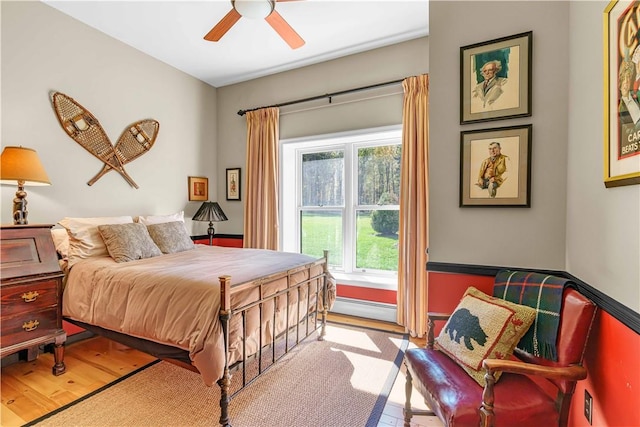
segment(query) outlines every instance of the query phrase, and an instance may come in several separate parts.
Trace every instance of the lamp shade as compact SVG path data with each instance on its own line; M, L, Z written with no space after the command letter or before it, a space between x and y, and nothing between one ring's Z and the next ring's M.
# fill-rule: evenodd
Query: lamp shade
M216 222L229 220L217 202L204 202L195 214L192 219L196 221L203 221Z
M17 185L20 181L23 185L32 186L36 186L51 185L50 181L35 150L23 147L8 146L3 149L1 156L0 173L0 183L5 184L12 184Z

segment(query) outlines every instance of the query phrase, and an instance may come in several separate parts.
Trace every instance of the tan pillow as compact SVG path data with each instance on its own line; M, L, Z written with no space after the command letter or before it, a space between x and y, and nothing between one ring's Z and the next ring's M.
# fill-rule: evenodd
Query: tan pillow
M134 223L132 216L121 216L119 217L102 217L80 218L72 218L66 217L58 223L67 230L69 237L69 243L68 266L71 267L77 262L86 258L100 256L108 256L108 251L98 230L98 225L130 223Z
M52 237L56 250L62 259L68 258L69 248L69 237L66 229L62 228L55 228L51 230Z
M97 227L103 239L109 254L116 262L125 262L162 255L162 253L151 238L146 228L143 224L135 223L129 223L125 224L101 225Z
M162 223L179 221L184 222L184 211L181 211L174 214L166 215L161 215L139 216L137 218L137 222L146 225L157 224Z
M516 304L497 298L486 295L474 287L469 287L460 302L440 333L436 341L436 347L451 357L481 386L485 385L484 376L485 372L482 366L483 359L510 359L514 349L522 337L528 330L536 316L536 310L530 307ZM500 373L496 373L496 380L500 377Z
M148 225L147 228L150 235L153 240L164 254L173 253L194 249L195 245L186 230L184 223L179 221L170 222Z

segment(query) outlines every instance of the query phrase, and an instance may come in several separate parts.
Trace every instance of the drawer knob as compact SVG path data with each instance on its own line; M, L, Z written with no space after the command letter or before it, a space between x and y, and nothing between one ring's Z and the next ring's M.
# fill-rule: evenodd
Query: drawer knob
M23 293L22 296L21 296L25 303L36 301L36 300L39 295L38 291L29 291L31 292Z
M39 325L39 321L37 320L30 320L32 321L25 322L23 323L22 328L27 332L29 332L35 330Z

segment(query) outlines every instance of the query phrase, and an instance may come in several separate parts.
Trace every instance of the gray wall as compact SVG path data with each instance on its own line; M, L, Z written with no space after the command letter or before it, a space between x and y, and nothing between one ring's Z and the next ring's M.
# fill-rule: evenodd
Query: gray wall
M237 115L238 110L258 107L401 79L408 76L423 74L428 72L429 41L426 37L391 46L253 80L218 89L218 190L223 208L230 220L220 224L216 229L224 233L243 233L243 202L225 202L224 176L226 167L241 167L243 171L242 179L244 189L246 145L246 117ZM292 112L290 107L281 109L280 126L280 138L283 139L398 124L402 122L402 87L397 86L395 95L357 102L353 102L301 112ZM370 97L372 92L364 92L333 100L338 104L347 98ZM310 106L301 104L297 108Z
M522 267L565 270L634 310L640 311L640 235L638 219L640 215L640 185L606 189L603 184L602 15L607 2L464 2L432 1L430 5L430 142L430 260L440 262ZM533 117L466 125L459 125L459 47L522 32L533 30ZM531 208L459 208L459 132L465 130L515 125L533 123Z
M430 261L522 267L540 267L564 270L565 238L567 136L568 27L568 4L560 2L435 2L430 3L431 88L430 95ZM532 117L464 125L459 125L459 73L460 47L523 32L533 30L533 70ZM459 208L460 131L526 124L533 124L532 153L531 208Z
M200 203L187 201L187 176L204 176L210 178L210 197L216 198L216 89L91 28L38 1L22 2L3 2L1 6L2 119L1 146L22 145L37 150L52 183L50 187L27 187L29 223L54 223L66 216L98 216L168 214L183 210L192 216ZM114 144L127 125L141 119L152 118L160 122L159 136L151 150L125 167L140 189L133 189L116 172L110 172L90 187L86 184L102 167L102 163L70 138L59 125L49 99L49 91L59 91L71 96L95 115ZM0 218L2 223L12 223L11 208L16 186L2 185ZM206 234L206 224L194 223L194 234Z
M606 189L603 184L603 136L604 132L603 69L603 38L602 16L608 1L591 2L570 2L570 49L568 53L571 72L567 90L571 97L569 120L567 191L567 249L566 270L585 281L596 286L612 298L640 312L640 185Z

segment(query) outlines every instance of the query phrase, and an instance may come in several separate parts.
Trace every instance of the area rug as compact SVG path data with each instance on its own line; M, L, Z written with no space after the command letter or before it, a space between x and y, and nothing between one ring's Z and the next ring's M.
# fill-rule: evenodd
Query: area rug
M324 341L317 341L314 336L304 341L254 382L234 396L228 410L233 427L289 426L294 427L346 426L373 427L377 426L401 364L408 342L408 336L373 329L330 323ZM118 426L216 426L219 419L219 387L206 387L198 374L163 361L154 363L130 376L28 424L40 426L78 426L87 427Z

